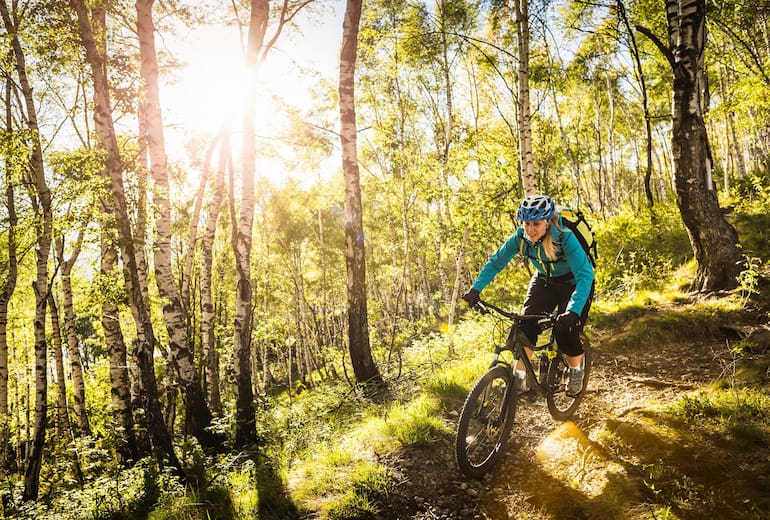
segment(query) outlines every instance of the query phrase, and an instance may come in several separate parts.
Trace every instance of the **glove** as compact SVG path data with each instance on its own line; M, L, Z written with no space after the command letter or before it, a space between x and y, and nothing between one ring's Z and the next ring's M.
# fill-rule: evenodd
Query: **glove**
M556 320L555 326L559 331L569 332L571 331L580 324L580 316L574 312L568 311L557 315Z
M480 300L480 292L472 287L466 294L462 295L462 297L468 304L471 308L475 308Z

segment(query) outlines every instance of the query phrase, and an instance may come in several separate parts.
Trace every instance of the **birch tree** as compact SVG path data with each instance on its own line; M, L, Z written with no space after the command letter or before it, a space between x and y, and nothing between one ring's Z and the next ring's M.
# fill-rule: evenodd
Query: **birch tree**
M13 87L11 76L7 76L5 92L5 107L6 135L4 141L6 147L3 151L3 155L5 167L5 194L8 217L7 246L7 268L0 292L0 478L4 480L8 476L9 458L10 425L11 419L9 414L8 395L9 364L7 328L9 301L15 290L18 273L18 267L16 233L18 218L16 211L15 192L14 186L16 182L15 177L16 169L12 143L13 123L11 98ZM6 490L6 486L2 486L2 504L4 513L10 501L10 495Z
M347 278L349 337L349 351L356 380L360 383L380 386L384 383L372 356L368 326L366 286L365 246L362 213L362 208L357 149L355 99L355 68L358 43L358 34L362 5L362 0L347 0L343 24L343 36L340 57L339 80L340 131L345 192L344 206L345 250Z
M208 400L212 413L222 415L222 406L219 388L219 357L216 349L215 332L215 312L213 300L212 287L213 250L217 224L222 207L225 187L225 170L231 162L230 137L230 128L228 124L220 134L219 162L216 170L212 197L209 203L206 228L201 241L201 330L206 392Z
M155 279L163 303L162 307L169 339L169 350L178 383L182 389L187 413L187 425L203 446L212 447L220 443L206 428L211 424L211 413L204 397L199 376L196 370L186 327L185 312L180 292L172 271L171 246L171 209L168 173L158 81L158 71L152 14L153 0L136 0L138 32L143 83L140 96L140 117L145 118L147 135L139 138L147 140L152 174L154 182L153 201L157 209L153 249L154 254Z
M64 315L64 324L66 332L68 349L72 373L73 389L73 405L80 434L86 436L92 435L86 409L85 388L78 336L76 329L71 274L73 267L80 253L84 236L84 231L81 227L79 231L69 258L64 257L64 239L60 234L55 240L55 253L59 261Z
M52 231L52 216L51 193L46 181L37 111L30 81L27 73L26 58L18 29L18 20L12 18L5 0L0 5L0 10L6 32L9 36L15 65L15 70L22 99L26 125L30 135L28 146L29 151L27 169L30 184L34 187L31 197L36 219L35 229L37 244L35 249L36 265L36 275L33 287L35 294L34 340L35 344L35 405L34 434L31 447L28 453L25 473L23 499L28 500L36 500L39 489L39 478L46 435L47 423L47 344L45 323L48 291L48 261L51 249Z
M518 66L518 80L517 113L519 137L520 172L525 195L531 195L538 192L538 188L534 173L530 96L529 79L529 49L530 43L529 20L529 0L514 0L516 22Z
M66 439L70 432L70 425L66 385L66 379L64 366L60 316L52 287L49 287L48 296L48 305L51 324L52 340L52 349L54 356L54 364L57 387L55 435L59 440Z
M142 429L135 429L134 412L130 388L130 381L127 350L119 318L118 306L110 292L102 293L101 310L101 323L105 338L105 343L109 357L110 377L110 402L113 419L123 434L117 449L119 461L124 464L129 460L136 460L150 453L149 440ZM117 252L110 234L104 228L101 233L100 280L103 287L113 286L112 281L115 277L115 270L117 266ZM145 421L139 421L140 426Z
M712 290L729 289L737 287L741 261L736 230L726 220L720 208L711 177L711 156L704 118L705 103L703 95L706 84L704 57L706 41L706 0L666 0L666 14L668 33L668 46L644 26L637 28L652 40L667 60L673 72L673 114L672 143L677 201L681 215L689 236L697 264L696 274L691 286L693 290Z
M68 0L76 14L79 34L91 72L94 85L94 123L100 146L106 153L105 173L109 186L111 198L105 202L105 208L110 214L114 214L123 265L124 275L129 305L136 327L137 337L133 356L139 368L140 376L137 381L141 386L138 397L144 411L150 439L159 452L160 462L165 458L179 471L180 465L173 448L171 437L164 423L158 398L157 383L154 372L154 352L156 340L149 311L145 301L138 270L136 250L129 217L123 182L123 169L115 131L107 69L104 36L107 17L103 8L96 6L89 10L83 0Z
M270 20L270 4L268 0L251 0L249 25L246 50L246 63L247 75L244 102L241 192L240 208L237 220L233 222L234 229L232 241L237 273L233 347L235 383L237 387L235 444L242 447L256 442L255 422L253 401L254 397L251 373L251 338L252 310L251 255L255 197L254 193L256 169L256 107L260 70L262 65L284 29L304 7L310 4L315 0L303 0L296 2L282 1L273 34L268 38L267 32Z

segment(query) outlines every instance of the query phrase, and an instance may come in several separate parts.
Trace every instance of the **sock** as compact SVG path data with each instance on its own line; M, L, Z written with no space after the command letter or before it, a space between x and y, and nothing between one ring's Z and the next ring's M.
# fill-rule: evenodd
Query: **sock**
M582 371L583 369L579 367L570 367L570 371L574 373Z
M517 369L515 372L516 372L516 376L518 379L523 380L526 378L526 371Z

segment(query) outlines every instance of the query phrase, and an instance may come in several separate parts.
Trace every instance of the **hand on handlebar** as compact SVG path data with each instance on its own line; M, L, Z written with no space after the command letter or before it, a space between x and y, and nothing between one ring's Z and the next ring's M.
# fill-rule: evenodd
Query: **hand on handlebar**
M480 302L480 292L472 287L468 292L461 296L468 304L472 308L477 308L477 304Z
M557 316L555 322L555 326L562 331L567 332L573 331L571 330L580 324L580 316L574 312L568 311Z

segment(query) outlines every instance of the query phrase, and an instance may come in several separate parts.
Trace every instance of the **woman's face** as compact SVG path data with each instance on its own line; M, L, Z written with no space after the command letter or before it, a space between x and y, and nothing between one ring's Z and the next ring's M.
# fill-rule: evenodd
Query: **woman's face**
M547 220L536 220L534 221L524 221L524 230L527 237L531 242L536 242L543 238L548 228Z

